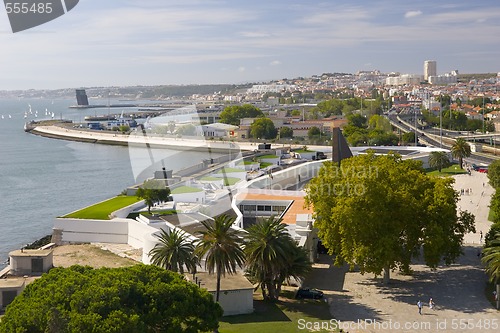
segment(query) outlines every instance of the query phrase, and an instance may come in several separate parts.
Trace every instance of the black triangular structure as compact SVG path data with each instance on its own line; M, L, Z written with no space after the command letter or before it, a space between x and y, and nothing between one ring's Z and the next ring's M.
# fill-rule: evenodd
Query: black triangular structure
M340 161L353 156L351 151L344 136L343 137L341 130L337 127L332 128L332 162L336 162L340 165Z

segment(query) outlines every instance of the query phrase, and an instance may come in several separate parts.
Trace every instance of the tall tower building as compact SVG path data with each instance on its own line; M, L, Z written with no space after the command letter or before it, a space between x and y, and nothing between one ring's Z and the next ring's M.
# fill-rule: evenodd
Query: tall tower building
M426 80L427 81L429 76L437 76L437 66L436 61L432 60L426 60L424 63L424 80Z

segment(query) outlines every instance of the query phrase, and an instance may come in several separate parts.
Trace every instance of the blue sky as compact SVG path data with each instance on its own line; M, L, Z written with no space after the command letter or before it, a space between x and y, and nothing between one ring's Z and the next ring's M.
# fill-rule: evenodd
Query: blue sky
M422 73L424 60L436 60L438 74L457 69L462 73L500 72L500 0L420 1L392 0L357 1L275 0L230 1L214 0L80 0L79 4L66 15L33 29L12 34L4 8L0 8L0 89L57 88L91 86L253 82L333 72L351 72L378 69L383 72Z

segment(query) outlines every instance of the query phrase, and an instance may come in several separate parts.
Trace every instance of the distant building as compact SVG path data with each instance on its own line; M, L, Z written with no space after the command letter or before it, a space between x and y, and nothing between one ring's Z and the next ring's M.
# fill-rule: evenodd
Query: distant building
M89 104L87 95L85 90L83 89L77 89L76 91L77 105L80 106L88 106Z
M437 65L436 61L432 60L426 60L424 63L424 80L428 80L430 76L437 76Z

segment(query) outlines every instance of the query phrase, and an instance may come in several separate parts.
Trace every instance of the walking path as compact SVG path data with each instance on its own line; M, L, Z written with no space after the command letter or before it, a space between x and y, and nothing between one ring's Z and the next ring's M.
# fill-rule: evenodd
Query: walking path
M308 286L315 287L323 290L327 296L332 317L340 322L340 327L349 332L498 332L500 328L500 313L493 308L485 294L485 287L487 279L477 254L481 247L480 240L480 230L485 236L491 223L487 220L489 200L493 190L489 185L486 174L472 171L472 175L456 175L455 189L472 189L472 193L461 195L458 205L463 210L468 210L476 215L476 232L465 236L464 255L460 257L457 263L450 266L441 266L434 272L422 264L411 265L414 272L413 276L405 276L395 272L391 274L391 285L385 286L381 283L381 279L374 279L372 275L362 275L358 272L348 272L347 267L333 267L331 257L322 254L319 263L315 264L313 278L306 282ZM421 315L419 315L417 304L419 300L424 304ZM432 296L436 309L430 309L428 303Z

